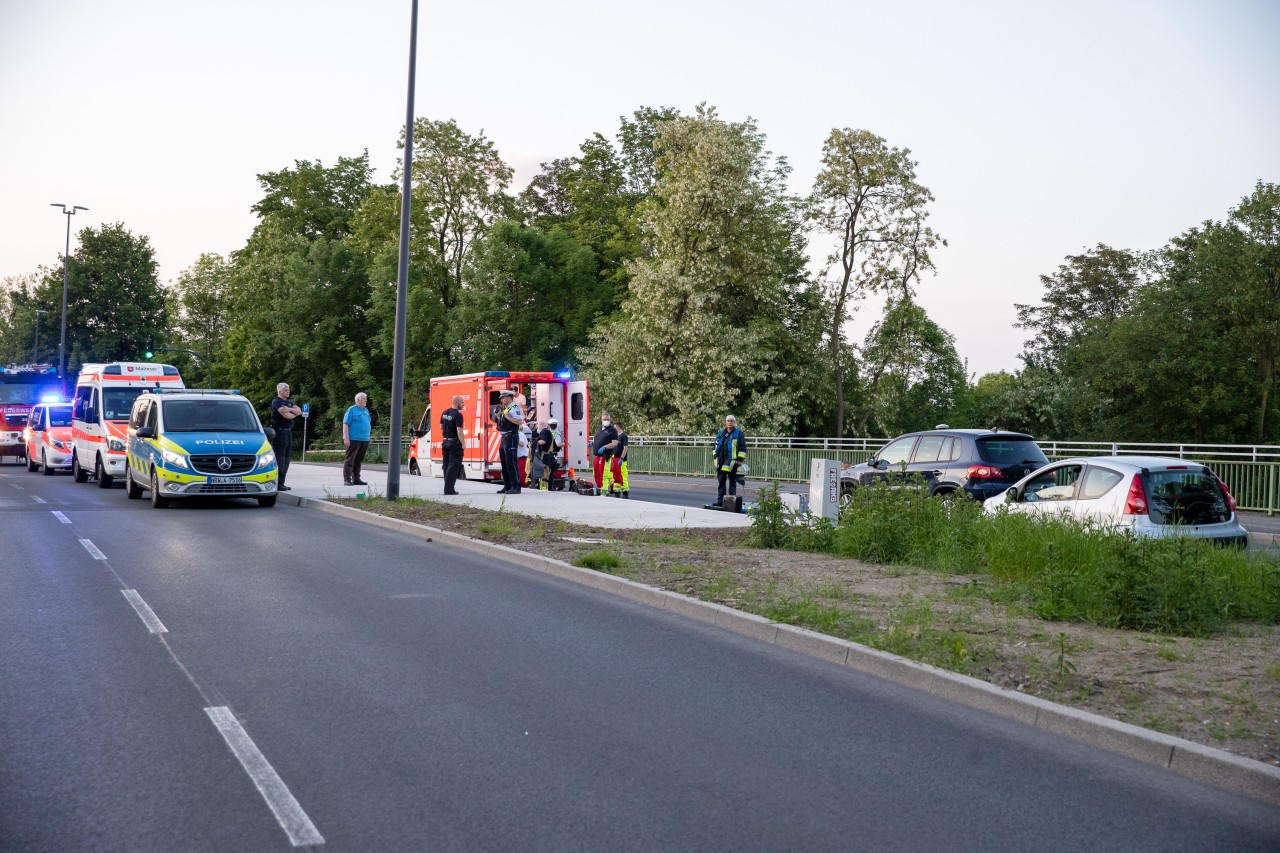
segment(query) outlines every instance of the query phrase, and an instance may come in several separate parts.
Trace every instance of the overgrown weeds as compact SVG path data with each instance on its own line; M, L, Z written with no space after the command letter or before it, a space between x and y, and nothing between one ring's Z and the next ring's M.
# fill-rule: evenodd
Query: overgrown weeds
M1040 618L1179 635L1207 636L1233 621L1280 624L1280 563L1271 557L1213 546L1207 541L1181 537L1154 539L1122 535L1065 521L1013 513L987 514L978 503L966 500L945 501L930 497L921 488L858 487L836 524L797 518L784 507L775 487L762 489L753 521L750 542L757 547L819 552L888 565L912 565L941 573L985 576L988 582L978 586L993 602L1021 600Z

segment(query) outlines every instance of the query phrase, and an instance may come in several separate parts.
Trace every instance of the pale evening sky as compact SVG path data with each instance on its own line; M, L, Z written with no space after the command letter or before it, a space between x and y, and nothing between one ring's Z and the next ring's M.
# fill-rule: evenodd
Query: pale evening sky
M1015 368L1025 332L1014 328L1014 303L1038 300L1040 276L1088 246L1151 249L1206 219L1220 219L1261 180L1280 182L1280 4L1273 0L1204 0L1200 2L866 2L859 0L610 3L587 0L421 2L416 115L456 121L468 133L485 132L516 171L515 191L536 174L540 162L571 155L594 131L613 137L620 117L642 106L672 106L686 113L705 100L731 121L754 116L774 152L791 161L793 190L809 190L824 138L833 127L865 128L914 153L920 180L935 194L931 223L951 244L934 255L939 272L921 283L919 299L934 320L953 333L972 374ZM58 263L66 221L50 202L84 205L72 228L119 222L153 243L166 284L205 252L229 253L242 246L256 221L249 208L261 195L255 175L317 158L327 165L368 148L378 181L390 182L406 92L410 0L111 0L0 0L0 279ZM854 320L859 338L876 316L869 305ZM820 260L829 248L815 243L809 249Z

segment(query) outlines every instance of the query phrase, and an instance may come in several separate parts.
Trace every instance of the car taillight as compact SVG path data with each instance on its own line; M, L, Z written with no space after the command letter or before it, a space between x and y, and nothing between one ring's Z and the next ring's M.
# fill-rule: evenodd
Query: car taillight
M1235 514L1237 507L1236 503L1228 487L1215 473L1214 477L1222 488L1231 512Z
M1146 515L1148 511L1147 501L1144 488L1139 475L1135 474L1130 485L1124 510L1125 515Z
M968 475L970 479L1000 479L1004 476L1001 469L992 466L984 465L976 465L968 467Z

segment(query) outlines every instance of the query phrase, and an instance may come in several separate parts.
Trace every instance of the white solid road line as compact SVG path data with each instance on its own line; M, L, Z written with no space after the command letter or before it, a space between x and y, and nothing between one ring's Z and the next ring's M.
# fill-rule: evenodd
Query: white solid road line
M52 515L59 520L62 524L71 524L71 520L67 517L61 512L54 510L56 511L51 511Z
M324 844L324 839L271 765L226 706L217 706L204 709L265 800L294 847Z
M107 560L106 556L88 539L80 539L78 540L87 551L92 555L95 560Z
M148 628L150 632L154 634L167 633L167 629L137 592L132 589L125 589L121 591Z

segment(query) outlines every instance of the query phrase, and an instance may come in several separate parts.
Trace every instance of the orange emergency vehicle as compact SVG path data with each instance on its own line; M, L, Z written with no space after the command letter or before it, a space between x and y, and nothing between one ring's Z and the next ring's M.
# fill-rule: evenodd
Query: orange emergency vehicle
M133 402L144 390L165 389L181 389L185 387L178 370L170 365L142 362L117 362L102 364L84 364L77 381L72 411L72 470L74 482L83 483L94 475L100 488L110 488L116 476L123 476L126 462L126 432Z
M490 371L481 373L435 378L430 381L429 404L409 446L409 473L443 476L441 468L442 454L437 417L433 419L432 412L440 413L451 407L453 396L463 397L463 478L492 481L500 480L499 435L493 416L501 391L510 389L527 398L526 417L532 429L540 421L557 420L562 443L559 470L554 488L563 488L570 467L580 471L590 468L589 395L587 380L574 380L569 373L540 372Z

